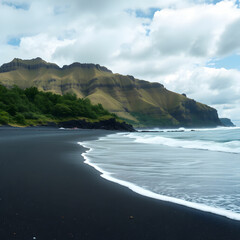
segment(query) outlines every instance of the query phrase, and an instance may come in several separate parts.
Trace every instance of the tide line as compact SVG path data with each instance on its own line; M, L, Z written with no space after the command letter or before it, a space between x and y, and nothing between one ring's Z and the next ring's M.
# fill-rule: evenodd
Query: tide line
M88 149L85 153L82 153L83 158L85 159L84 163L87 164L95 169L101 173L101 177L109 181L117 183L128 188L134 192L144 196L163 201L168 202L174 203L180 205L195 209L214 214L223 216L224 217L234 220L240 221L240 214L227 210L219 208L216 208L202 204L192 202L188 202L188 201L176 198L162 195L155 193L145 189L134 184L123 180L117 179L111 176L111 173L105 171L101 168L95 164L91 162L89 158L87 156L88 153L94 150L93 148L89 148L84 142L78 142L78 144Z

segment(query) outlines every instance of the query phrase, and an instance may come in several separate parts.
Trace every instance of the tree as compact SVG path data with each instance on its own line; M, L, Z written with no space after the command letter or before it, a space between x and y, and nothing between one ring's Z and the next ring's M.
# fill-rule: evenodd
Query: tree
M25 89L25 94L30 101L33 101L35 97L39 92L37 88L36 87L33 87Z
M23 114L19 113L18 112L14 118L15 121L19 124L24 125L25 123L25 118Z
M3 124L4 125L9 123L10 118L9 114L5 111L0 110L0 124Z
M53 111L54 115L61 117L65 117L73 115L72 114L71 109L66 105L62 103L59 103L55 105Z

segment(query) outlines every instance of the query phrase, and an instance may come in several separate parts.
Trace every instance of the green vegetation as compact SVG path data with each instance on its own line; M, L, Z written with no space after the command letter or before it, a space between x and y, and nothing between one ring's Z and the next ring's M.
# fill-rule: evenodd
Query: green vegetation
M179 125L179 122L175 119L169 115L164 114L164 113L160 116L155 116L147 114L144 114L135 112L131 114L137 119L138 119L140 124L137 125L136 123L132 122L130 122L133 126L138 127L152 126L156 126L167 127L172 126L174 127Z
M70 94L69 93L62 96L48 92L41 92L35 87L28 88L23 90L16 86L10 89L0 85L0 125L17 125L24 126L33 125L44 124L48 122L57 122L66 120L77 119L85 119L89 121L95 121L112 118L116 118L116 115L110 113L103 108L101 104L93 105L88 98L77 98L76 95Z

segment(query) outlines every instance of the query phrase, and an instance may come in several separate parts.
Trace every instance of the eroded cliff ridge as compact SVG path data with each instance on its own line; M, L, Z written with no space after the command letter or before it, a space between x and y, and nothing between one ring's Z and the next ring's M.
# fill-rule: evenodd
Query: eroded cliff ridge
M40 58L28 60L15 59L9 63L3 64L0 68L0 83L5 86L9 87L16 85L24 89L34 86L43 91L48 91L62 95L66 93L74 93L81 98L88 98L95 104L100 103L111 112L116 114L120 117L137 126L164 126L162 127L179 126L214 126L221 125L217 112L215 109L188 98L184 95L172 92L168 90L161 84L136 79L132 76L126 76L112 73L110 70L97 64L85 64L75 63L61 67L55 64L46 62Z

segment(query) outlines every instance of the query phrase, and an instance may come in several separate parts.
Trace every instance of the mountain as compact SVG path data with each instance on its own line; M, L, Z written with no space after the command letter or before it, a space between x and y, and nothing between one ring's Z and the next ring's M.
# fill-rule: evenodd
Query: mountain
M232 123L231 119L227 118L220 118L220 120L223 126L228 127L234 127L236 126Z
M29 60L22 60L17 58L9 63L3 64L0 68L0 84L9 87L16 85L24 89L34 86L43 91L49 91L58 94L63 95L67 93L73 93L82 98L89 98L93 104L101 103L106 109L133 124L136 126L200 126L214 126L221 125L217 112L215 109L191 99L187 98L185 94L179 94L169 91L161 83L154 83L136 79L132 76L125 76L113 73L108 69L99 65L75 63L61 67L55 64L46 62L40 58Z

